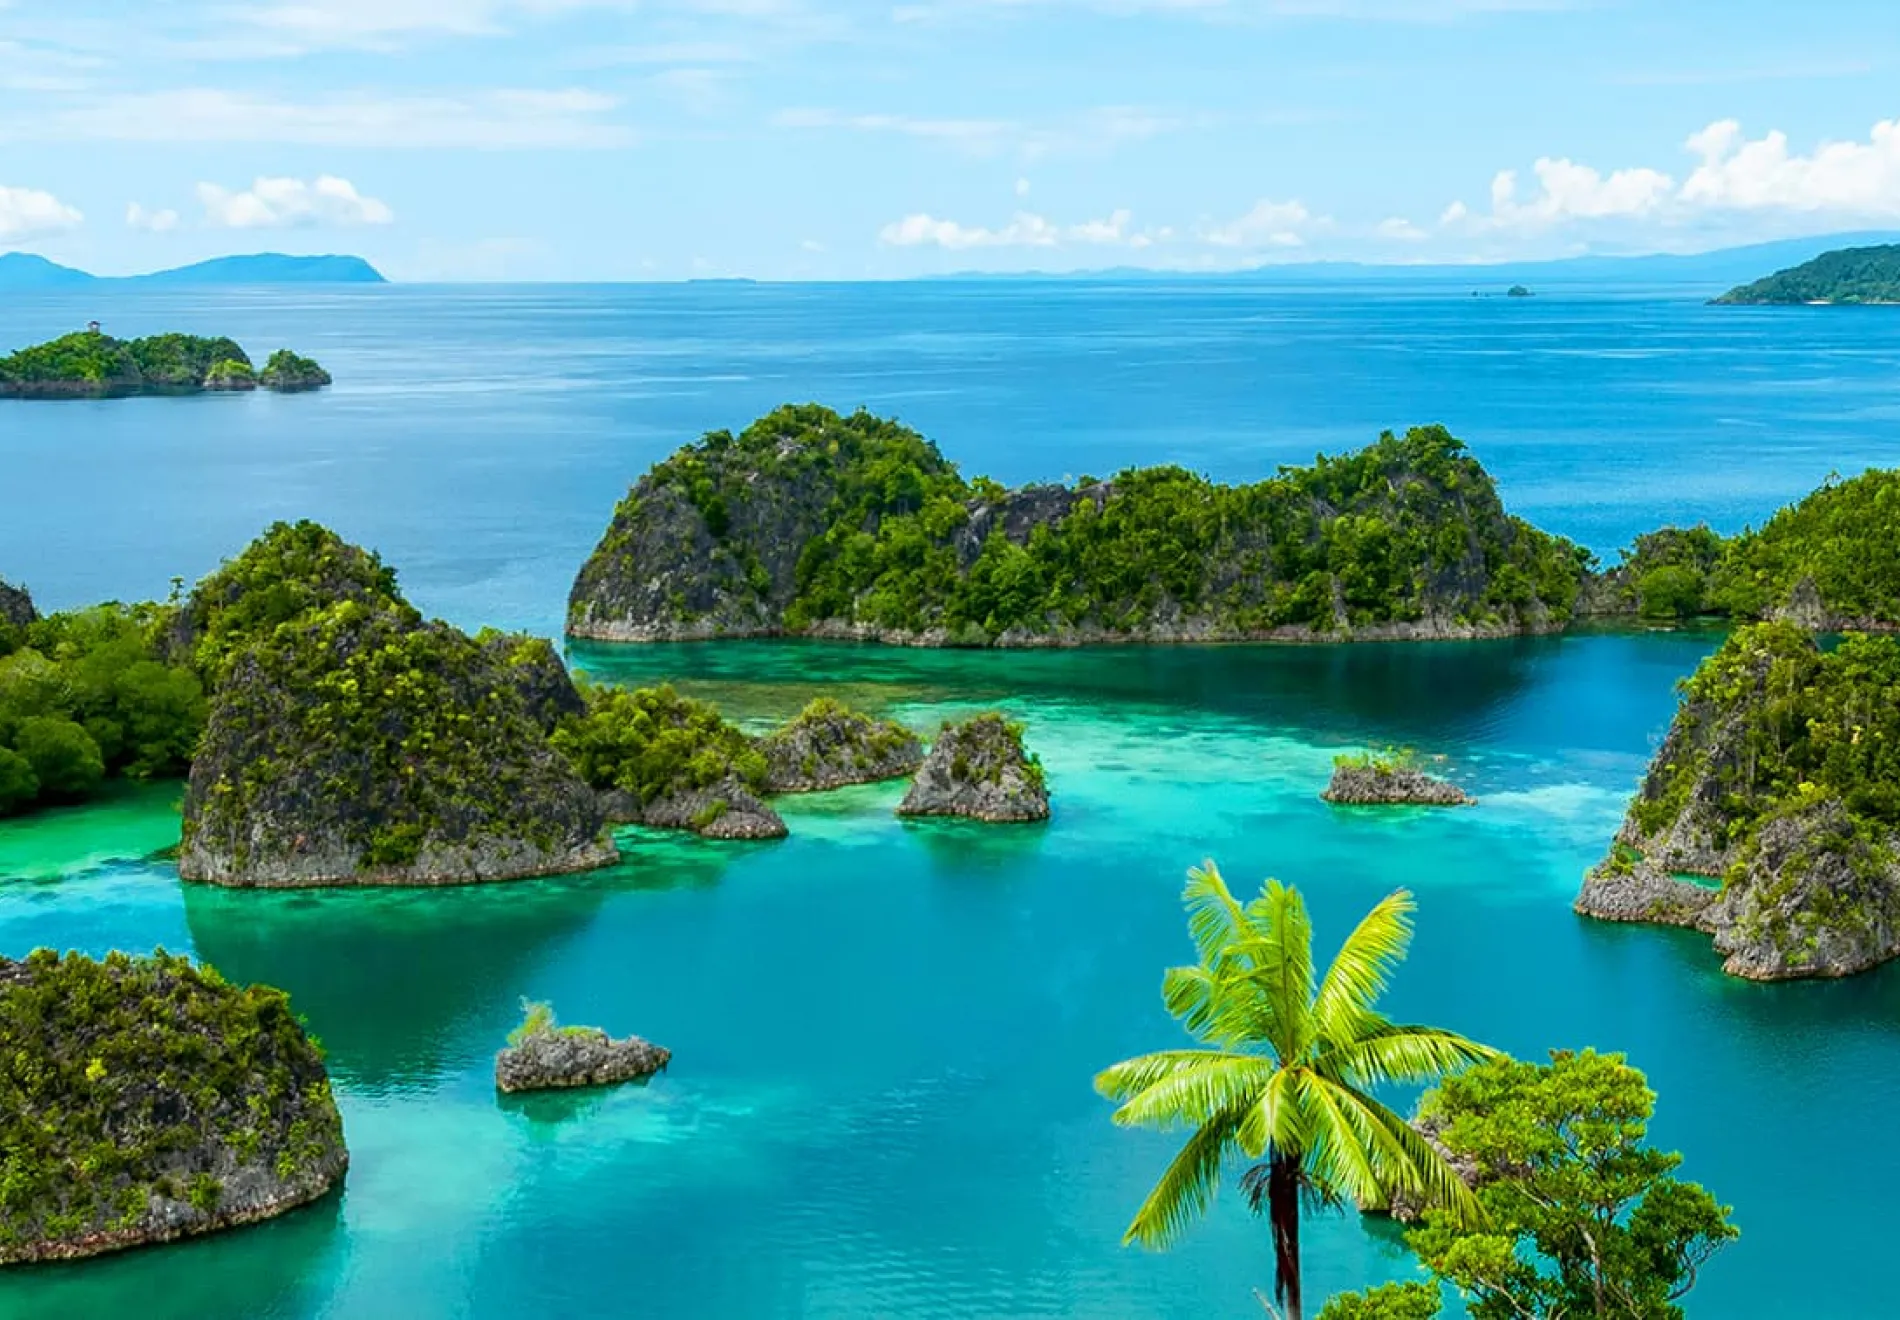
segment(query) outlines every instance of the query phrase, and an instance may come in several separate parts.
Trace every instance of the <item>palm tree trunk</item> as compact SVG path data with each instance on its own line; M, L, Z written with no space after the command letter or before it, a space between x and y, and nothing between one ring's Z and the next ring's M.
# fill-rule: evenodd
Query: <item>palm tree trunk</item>
M1303 1320L1299 1240L1300 1218L1300 1161L1298 1156L1275 1153L1270 1158L1268 1189L1269 1216L1275 1252L1275 1293L1286 1320Z

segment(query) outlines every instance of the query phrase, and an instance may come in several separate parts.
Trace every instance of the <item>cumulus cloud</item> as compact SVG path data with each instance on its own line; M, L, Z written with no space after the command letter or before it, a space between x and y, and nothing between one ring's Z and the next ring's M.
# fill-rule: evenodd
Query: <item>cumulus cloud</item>
M1296 200L1284 202L1262 199L1243 215L1227 223L1203 228L1200 236L1209 244L1226 248L1299 247L1304 245L1308 232L1330 226L1330 221L1322 217L1315 217L1302 202Z
M1429 236L1428 232L1408 219L1401 217L1392 217L1381 222L1375 229L1375 233L1379 238L1400 242L1418 242L1427 240Z
M215 184L199 183L197 192L208 222L217 227L242 228L338 227L389 224L395 219L391 210L383 201L361 195L349 180L327 175L310 182L292 178L259 177L248 191L232 191Z
M1107 217L1069 225L1059 225L1036 213L1017 212L1007 224L997 227L972 226L920 212L886 225L878 236L883 244L901 247L937 247L956 251L980 248L1026 247L1052 248L1066 244L1141 247L1150 246L1162 235L1130 230L1131 212L1121 208Z
M55 235L78 227L83 221L83 214L48 192L29 188L0 185L0 241L17 242Z
M1740 215L1825 215L1838 222L1900 218L1900 120L1876 122L1865 141L1823 142L1807 154L1792 149L1787 134L1775 130L1750 140L1737 120L1720 120L1689 136L1684 147L1697 163L1684 180L1647 166L1605 172L1564 158L1542 158L1533 165L1536 187L1522 192L1516 172L1504 169L1492 181L1490 211L1482 213L1456 201L1441 216L1441 226L1466 232L1537 232L1581 222L1650 221L1678 227Z
M176 228L180 217L175 210L167 209L149 210L137 202L128 205L125 222L132 228L156 233L169 231Z

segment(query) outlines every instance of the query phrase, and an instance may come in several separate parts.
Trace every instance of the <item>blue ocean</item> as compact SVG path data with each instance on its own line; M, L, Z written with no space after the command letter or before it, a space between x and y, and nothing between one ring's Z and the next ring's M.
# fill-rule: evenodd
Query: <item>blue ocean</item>
M934 652L800 642L573 648L572 663L606 681L669 681L761 726L824 691L926 728L947 715L998 707L1025 721L1056 800L1046 829L900 823L899 784L791 799L788 841L738 846L629 830L623 866L587 876L447 892L257 893L187 888L154 852L177 838L174 788L0 824L0 949L189 950L236 979L281 985L327 1048L353 1158L344 1194L269 1224L166 1248L0 1275L0 1316L281 1317L1255 1317L1272 1275L1268 1233L1234 1194L1168 1255L1122 1247L1121 1231L1174 1149L1167 1137L1114 1129L1090 1079L1106 1063L1183 1040L1159 1002L1162 969L1192 956L1178 902L1186 868L1213 857L1238 888L1275 875L1308 894L1323 954L1382 893L1415 891L1420 935L1390 999L1396 1015L1445 1025L1525 1057L1584 1044L1627 1053L1660 1095L1652 1136L1733 1209L1744 1237L1706 1268L1691 1316L1891 1316L1883 1197L1900 1177L1900 1147L1884 1136L1900 1086L1900 970L1833 984L1752 985L1727 978L1701 935L1587 923L1569 910L1583 871L1602 855L1688 674L1720 638L1692 631L1413 645L1127 648L1046 654ZM681 443L794 400L896 414L972 473L1019 484L1170 462L1242 481L1424 421L1449 425L1496 476L1511 510L1604 556L1660 523L1755 524L1836 473L1900 464L1900 316L1881 308L1707 308L1708 289L1574 286L1515 300L1393 280L1283 286L1257 280L128 291L10 297L0 308L0 351L97 321L122 337L178 329L315 355L337 378L325 393L0 404L0 576L29 585L43 608L158 597L198 578L276 519L315 518L382 552L417 605L456 623L558 631L570 580L634 478ZM527 998L672 1048L672 1069L647 1088L500 1102L491 1059ZM1438 753L1481 801L1472 811L1350 816L1318 801L1336 751L1391 741ZM1347 1214L1306 1230L1308 1300L1415 1272L1395 1234Z

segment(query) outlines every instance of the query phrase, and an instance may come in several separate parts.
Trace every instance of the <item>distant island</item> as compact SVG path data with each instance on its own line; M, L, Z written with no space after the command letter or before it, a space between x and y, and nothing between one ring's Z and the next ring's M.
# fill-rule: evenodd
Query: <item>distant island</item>
M1738 287L1711 301L1716 305L1900 305L1900 244L1838 249L1755 282Z
M103 284L155 286L247 286L297 284L386 284L385 276L360 257L342 255L298 256L271 253L222 257L162 271L123 277L97 276L29 253L12 252L0 254L0 292L49 291L86 288Z
M229 338L168 333L126 341L105 334L94 321L88 328L0 358L0 398L64 399L243 391L260 388L285 393L315 390L333 383L330 374L313 360L283 349L274 352L259 371L243 348Z

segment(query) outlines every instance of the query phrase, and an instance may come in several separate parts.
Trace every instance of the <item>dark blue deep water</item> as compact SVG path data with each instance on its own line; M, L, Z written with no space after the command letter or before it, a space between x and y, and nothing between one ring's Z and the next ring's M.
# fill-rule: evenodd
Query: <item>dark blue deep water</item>
M235 978L283 985L328 1048L354 1159L344 1195L260 1229L73 1266L0 1274L0 1316L191 1317L1166 1317L1253 1316L1271 1265L1264 1232L1229 1195L1183 1247L1164 1257L1120 1248L1120 1230L1172 1150L1168 1139L1113 1130L1088 1081L1104 1063L1178 1040L1157 998L1161 968L1189 954L1176 900L1185 868L1211 855L1241 887L1272 873L1307 891L1326 947L1378 896L1400 884L1418 892L1421 930L1392 1006L1526 1055L1584 1043L1628 1052L1661 1094L1654 1134L1734 1208L1745 1238L1707 1269L1692 1316L1890 1316L1882 1208L1900 1175L1900 976L1763 988L1726 979L1700 936L1584 923L1568 907L1674 707L1672 687L1717 641L1694 633L1415 646L1163 649L997 656L800 644L578 649L575 662L609 680L671 679L751 722L787 714L820 689L924 726L966 709L1001 706L1027 722L1058 803L1048 828L917 827L892 819L893 785L791 801L787 842L737 846L629 832L624 866L591 876L455 892L268 894L190 890L149 853L177 834L168 790L0 825L0 948L189 949ZM0 405L0 572L54 606L157 595L208 570L274 518L317 517L384 552L419 605L461 623L557 628L568 583L630 479L684 440L794 399L897 413L973 471L1022 482L1168 460L1243 479L1422 420L1449 424L1496 474L1512 509L1609 555L1642 528L1698 517L1733 531L1838 472L1900 462L1900 316L1876 309L1721 310L1650 290L1486 300L1375 284L1292 290L1233 284L953 284L72 295L0 303L0 349L101 319L113 333L228 332L259 354L284 343L321 358L339 380L327 394ZM650 1035L676 1052L655 1085L545 1103L498 1104L490 1060L525 996L552 999L565 1019ZM1394 739L1439 753L1483 803L1452 813L1339 814L1316 799L1337 749ZM1404 1251L1347 1217L1308 1231L1309 1297L1409 1273Z

